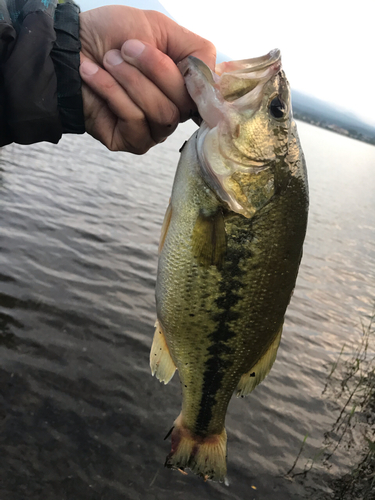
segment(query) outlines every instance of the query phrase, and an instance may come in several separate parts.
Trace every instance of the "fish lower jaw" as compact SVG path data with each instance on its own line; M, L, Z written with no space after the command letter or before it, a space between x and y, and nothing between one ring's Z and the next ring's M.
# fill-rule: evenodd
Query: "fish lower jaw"
M221 482L225 481L226 473L226 445L227 439L226 432L224 428L220 434L209 435L204 437L196 435L183 425L181 413L175 422L171 437L172 441L171 451L166 460L165 466L172 469L183 470L187 468L205 480L208 479Z

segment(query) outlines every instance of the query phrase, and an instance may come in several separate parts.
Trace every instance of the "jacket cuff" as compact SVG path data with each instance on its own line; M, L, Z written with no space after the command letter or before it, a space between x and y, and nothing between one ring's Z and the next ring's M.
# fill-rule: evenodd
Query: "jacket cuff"
M3 145L8 144L12 141L11 133L8 127L6 105L5 83L2 68L3 64L2 63L8 56L16 40L16 32L11 22L10 17L6 9L0 10L0 149Z
M79 38L79 17L80 9L73 1L69 0L64 3L59 3L56 8L54 19L54 26L56 37L51 53L51 57L54 65L57 81L57 100L61 124L63 133L68 133L81 134L85 132L85 127L82 96L81 89L81 78L79 72L81 44Z

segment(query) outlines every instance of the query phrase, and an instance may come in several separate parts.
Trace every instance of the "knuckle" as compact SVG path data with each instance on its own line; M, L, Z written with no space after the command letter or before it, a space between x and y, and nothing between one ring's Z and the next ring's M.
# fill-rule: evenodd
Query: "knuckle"
M142 155L146 153L150 148L157 143L152 139L150 135L150 131L147 122L143 116L143 120L139 120L137 127L133 129L135 133L133 138L126 138L127 147L127 151L128 151L136 155Z
M108 80L110 79L103 81L101 86L102 88L102 92L107 96L111 95L117 90L118 86L117 82L113 80Z
M157 143L161 142L171 135L177 127L179 123L179 119L180 115L177 107L173 105L165 106L163 107L160 102L158 109L159 113L157 115L149 116L149 124L150 126L152 139Z
M166 128L171 130L170 134L171 133L172 133L178 125L180 120L180 114L178 108L175 106L170 106L163 108L161 114L161 122Z
M148 143L139 143L133 144L124 138L119 138L113 139L111 143L107 146L110 151L113 152L125 151L137 155L142 155L146 153L150 149L152 145Z
M214 58L216 58L216 46L210 41L206 39L204 39L205 41L206 49L208 53L209 54Z
M171 67L172 61L167 55L160 51L155 51L155 52L152 63L152 71L160 75L168 75L171 71Z
M139 144L135 146L129 145L129 152L130 152L136 155L142 155L146 153L147 153L152 146L151 144Z
M125 71L124 76L126 80L126 88L137 90L138 92L141 87L141 76L140 72L126 63L124 69Z
M164 25L165 24L169 23L169 18L164 14L158 11L153 10L149 10L148 12L147 10L147 16L152 22L153 26L159 27Z

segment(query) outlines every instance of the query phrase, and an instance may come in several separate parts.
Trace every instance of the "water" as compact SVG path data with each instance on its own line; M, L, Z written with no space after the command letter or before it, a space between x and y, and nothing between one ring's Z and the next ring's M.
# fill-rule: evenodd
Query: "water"
M282 476L291 466L308 432L307 454L321 447L324 432L328 430L338 415L338 405L322 394L326 377L344 342L350 344L360 339L360 319L366 319L372 310L375 294L375 148L299 122L299 129L308 164L311 201L307 238L296 290L286 316L283 338L276 363L268 378L246 399L232 399L227 416L229 486L206 482L190 474L186 476L162 467L171 442L162 440L181 409L178 376L166 387L150 376L148 361L155 317L154 293L158 238L178 158L178 149L194 128L190 124L180 128L168 141L142 157L110 152L89 137L65 137L58 146L41 144L26 147L10 145L0 152L0 500L67 500L168 499L172 494L174 499L299 499L311 493L310 485L286 481ZM331 477L344 472L351 458L341 453L332 464ZM325 489L324 477L315 481L315 487Z

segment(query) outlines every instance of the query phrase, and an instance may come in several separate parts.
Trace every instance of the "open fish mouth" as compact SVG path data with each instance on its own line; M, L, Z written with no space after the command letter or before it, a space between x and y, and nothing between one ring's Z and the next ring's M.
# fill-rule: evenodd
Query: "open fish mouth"
M280 50L274 49L264 56L250 59L226 62L216 65L215 72L220 78L218 81L218 88L225 101L234 101L251 92L256 89L252 96L248 98L244 104L249 107L254 107L255 102L259 103L258 96L261 95L263 86L269 79L280 71L281 67L281 55ZM243 105L240 101L237 105Z
M188 92L197 105L201 117L211 129L225 116L227 110L223 108L226 102L238 101L233 106L239 110L258 108L264 84L281 70L281 54L279 49L274 49L264 56L236 61L224 62L216 66L214 74L200 59L190 56L181 61L178 66L184 78ZM246 99L239 99L249 93Z
M218 64L215 68L215 73L220 76L224 73L243 73L257 71L267 68L277 63L281 64L281 54L279 49L274 49L264 56L234 61L225 62Z

